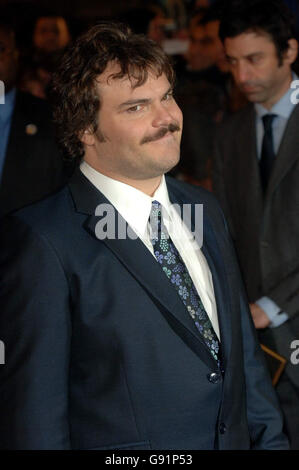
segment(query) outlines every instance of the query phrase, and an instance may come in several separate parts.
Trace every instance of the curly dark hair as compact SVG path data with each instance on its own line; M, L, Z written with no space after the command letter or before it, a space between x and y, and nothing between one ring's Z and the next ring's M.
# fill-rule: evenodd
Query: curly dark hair
M119 79L128 76L134 88L140 86L146 82L149 72L155 73L158 77L164 73L172 86L175 80L173 68L170 60L159 46L154 42L141 35L133 34L127 26L119 23L102 22L92 27L78 38L73 45L68 48L62 57L61 61L53 77L51 95L53 106L54 120L57 126L58 138L66 158L80 162L84 154L84 148L80 138L86 129L96 132L98 125L98 112L100 108L100 97L97 91L95 81L98 76L104 72L110 62L116 62L120 67L119 73L113 74L111 78Z
M296 37L295 18L283 0L228 0L222 12L222 18L219 33L222 42L227 38L233 38L243 33L250 32L255 32L269 35L275 45L280 66L283 60L283 55L289 46L288 41Z

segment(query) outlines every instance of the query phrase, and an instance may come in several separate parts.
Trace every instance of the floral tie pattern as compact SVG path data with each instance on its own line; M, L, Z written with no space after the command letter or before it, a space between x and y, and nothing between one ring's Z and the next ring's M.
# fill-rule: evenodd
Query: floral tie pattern
M150 225L152 230L151 241L153 245L155 257L171 283L177 291L181 299L194 321L196 326L201 334L212 355L220 368L220 343L202 303L187 269L180 255L171 239L163 222L161 212L161 204L157 201L153 201L150 217Z

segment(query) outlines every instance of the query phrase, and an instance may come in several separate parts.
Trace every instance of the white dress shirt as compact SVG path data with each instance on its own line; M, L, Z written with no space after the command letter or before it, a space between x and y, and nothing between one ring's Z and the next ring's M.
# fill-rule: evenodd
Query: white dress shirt
M264 133L264 127L262 119L264 115L270 114L274 114L277 116L273 121L272 127L273 131L273 145L275 154L277 154L286 128L289 119L296 106L292 101L291 97L294 92L294 89L290 88L279 101L272 107L270 111L265 108L260 104L255 103L256 118L257 154L259 159L261 158L262 148ZM298 76L293 73L293 80L298 80Z
M212 324L215 332L220 340L220 335L216 303L213 285L212 275L206 260L201 250L186 226L182 224L181 218L170 202L166 182L163 175L159 186L152 197L133 187L104 175L94 169L84 161L80 164L80 169L85 176L111 203L126 221L151 253L156 260L150 237L149 226L148 222L153 200L159 201L163 208L167 212L167 216L164 221L173 241L185 264ZM179 232L180 236L172 235Z

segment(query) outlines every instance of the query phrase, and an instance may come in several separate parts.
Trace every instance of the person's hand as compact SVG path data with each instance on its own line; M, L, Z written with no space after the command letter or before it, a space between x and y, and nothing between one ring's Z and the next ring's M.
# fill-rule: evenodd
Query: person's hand
M256 328L256 329L260 329L268 327L270 323L270 320L264 310L258 305L254 303L253 303L251 304L250 305L250 309L254 324Z

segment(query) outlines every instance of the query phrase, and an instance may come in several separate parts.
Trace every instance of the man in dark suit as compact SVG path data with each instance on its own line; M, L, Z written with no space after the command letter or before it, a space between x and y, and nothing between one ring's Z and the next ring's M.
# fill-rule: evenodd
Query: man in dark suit
M284 357L288 362L286 368L277 385L277 390L286 420L286 426L293 448L299 449L299 368L291 362L293 340L299 339L299 233L298 212L299 192L298 181L299 171L298 146L299 107L295 103L291 82L298 78L292 71L291 67L297 56L298 45L295 39L290 14L281 1L253 0L249 2L234 2L234 6L228 10L220 29L234 78L252 104L223 124L219 130L216 146L214 165L214 190L222 205L229 222L250 302L251 313L256 327L259 331L260 341Z
M0 216L34 202L56 190L66 182L66 177L61 155L55 142L50 110L46 102L16 89L18 62L18 54L13 27L8 24L0 23L0 79L4 84L5 90L4 103L0 105Z
M85 33L65 55L54 80L55 118L60 130L60 141L73 159L84 159L67 186L55 195L17 212L3 221L0 265L2 281L0 295L1 306L0 331L5 350L5 363L0 369L0 447L9 449L288 449L288 443L282 431L282 418L255 334L226 225L221 210L210 193L164 176L178 161L182 124L182 114L173 97L174 74L168 58L157 44L120 26L103 23L95 26ZM200 217L203 204L203 224Z

